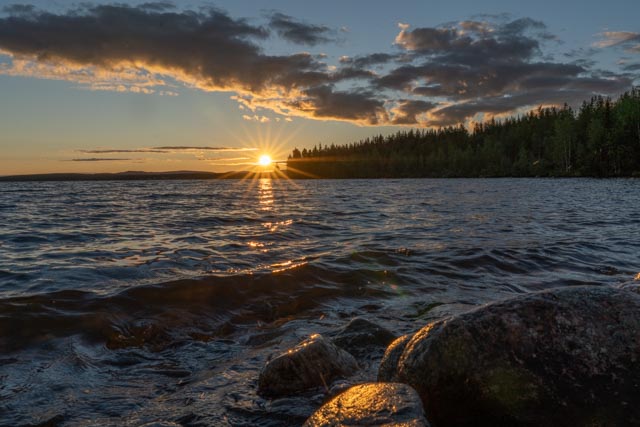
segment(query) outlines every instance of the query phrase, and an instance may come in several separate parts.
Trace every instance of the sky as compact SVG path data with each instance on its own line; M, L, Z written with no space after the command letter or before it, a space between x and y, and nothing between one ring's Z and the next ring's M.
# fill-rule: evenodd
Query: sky
M513 2L500 0L443 2L408 0L383 1L327 0L320 2L284 0L264 1L223 0L214 2L189 1L75 2L65 0L20 2L0 0L0 175L63 172L96 172L193 170L210 171L248 170L264 152L283 161L294 147L307 149L317 144L343 144L377 134L387 134L413 127L472 126L474 122L517 115L539 106L577 105L595 95L616 96L640 82L640 2L626 0Z

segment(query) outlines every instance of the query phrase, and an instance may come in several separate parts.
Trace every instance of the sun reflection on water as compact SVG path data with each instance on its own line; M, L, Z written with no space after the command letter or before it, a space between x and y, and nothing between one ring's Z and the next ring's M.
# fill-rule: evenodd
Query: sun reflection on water
M259 210L264 211L273 211L274 198L272 180L269 178L263 178L259 180L259 189L258 196Z

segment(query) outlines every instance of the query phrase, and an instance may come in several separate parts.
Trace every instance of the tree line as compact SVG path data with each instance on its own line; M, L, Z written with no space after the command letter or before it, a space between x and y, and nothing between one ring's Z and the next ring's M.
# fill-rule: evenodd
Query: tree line
M633 88L615 100L600 96L584 102L576 112L565 103L564 107L539 108L524 115L476 124L471 131L461 125L432 129L418 129L404 130L388 136L380 135L343 145L318 145L310 149L294 149L287 160L287 174L292 177L353 178L410 177L530 177L534 176L599 177L640 176L640 88Z

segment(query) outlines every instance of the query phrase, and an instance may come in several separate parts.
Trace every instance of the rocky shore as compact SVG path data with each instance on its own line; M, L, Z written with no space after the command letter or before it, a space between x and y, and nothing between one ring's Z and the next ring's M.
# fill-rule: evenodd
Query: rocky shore
M266 363L258 379L258 393L267 398L293 395L315 389L325 394L324 404L306 421L305 426L350 426L363 425L451 427L456 426L640 426L640 287L635 284L616 288L604 286L585 286L558 288L516 296L426 324L415 333L396 338L391 331L367 320L357 317L330 338L316 334ZM360 367L381 359L378 369L378 382L357 384Z

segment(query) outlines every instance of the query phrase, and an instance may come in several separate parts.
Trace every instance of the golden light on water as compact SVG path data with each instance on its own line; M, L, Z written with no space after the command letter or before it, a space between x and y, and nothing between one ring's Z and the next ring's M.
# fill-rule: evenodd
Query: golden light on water
M269 166L272 164L272 160L271 156L267 154L264 154L259 157L258 162L259 165L265 167Z

